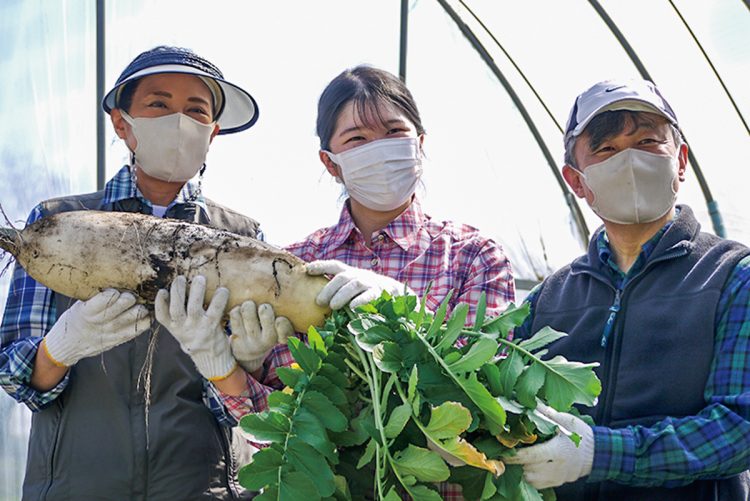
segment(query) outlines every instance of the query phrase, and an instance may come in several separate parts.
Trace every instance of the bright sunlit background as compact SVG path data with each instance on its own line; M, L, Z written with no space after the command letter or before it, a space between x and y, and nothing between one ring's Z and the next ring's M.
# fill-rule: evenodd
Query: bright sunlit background
M319 163L315 121L317 99L328 82L345 68L366 62L398 74L401 0L129 0L105 1L106 24L105 84L108 91L123 68L140 52L161 44L186 46L220 66L227 79L247 89L259 102L260 120L249 131L216 138L209 153L204 192L207 196L259 220L270 243L284 245L300 239L317 228L334 224L341 208L340 189ZM469 223L504 244L519 279L536 282L583 251L571 214L552 170L510 96L437 0L410 0L406 81L418 104L427 130L423 206L432 217ZM22 222L36 203L49 197L96 190L96 1L48 0L4 0L0 5L0 67L3 81L0 93L0 203L12 222ZM750 244L748 141L750 106L750 14L743 0L611 0L600 2L670 102L722 213L727 236ZM559 168L563 155L561 131L575 96L597 81L614 77L638 77L638 71L591 3L583 0L547 1L447 1L477 35L520 100ZM29 414L5 395L0 398L0 500L19 498ZM714 231L694 171L689 171L678 200L693 206L707 231ZM128 153L107 123L106 160L107 179L127 161ZM679 15L691 29L734 100L733 104ZM582 209L590 231L599 224L584 202ZM0 277L0 301L5 302L8 273ZM468 5L494 36L494 41L466 9Z

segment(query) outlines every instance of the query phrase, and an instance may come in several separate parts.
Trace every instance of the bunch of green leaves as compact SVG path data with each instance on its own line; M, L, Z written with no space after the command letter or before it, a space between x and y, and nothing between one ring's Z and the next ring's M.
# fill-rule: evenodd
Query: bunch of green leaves
M245 416L239 425L256 441L268 443L240 473L240 483L249 489L262 490L259 501L276 500L361 499L400 500L405 494L418 501L440 500L435 484L446 481L462 485L465 499L502 501L553 499L552 491L540 493L523 480L521 468L501 461L515 448L549 439L558 431L557 426L536 410L539 400L560 411L572 412L574 404L592 406L602 387L591 365L568 361L560 356L544 361L545 346L565 335L546 327L523 342L509 341L509 333L527 317L529 308L512 306L496 318L485 318L485 298L478 303L475 325L465 326L469 306L460 303L446 319L450 295L433 314L419 307L415 296L392 297L385 293L381 298L355 310L335 311L321 329L309 329L307 345L294 338L288 344L297 366L276 370L286 389L269 395L269 410ZM569 433L572 441L580 438Z

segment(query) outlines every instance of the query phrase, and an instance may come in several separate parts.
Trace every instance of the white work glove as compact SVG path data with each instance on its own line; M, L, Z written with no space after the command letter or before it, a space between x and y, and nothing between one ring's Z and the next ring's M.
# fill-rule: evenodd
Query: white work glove
M230 339L232 353L239 364L248 372L254 372L261 366L266 357L277 344L286 344L288 338L293 335L294 331L292 324L285 316L275 317L273 307L268 304L261 304L258 308L253 301L249 300L230 310L230 325L232 332Z
M571 414L559 412L543 404L539 404L537 410L550 420L569 432L578 434L581 438L578 447L572 440L558 429L556 436L549 441L529 447L517 449L515 456L504 457L504 461L508 464L519 464L523 466L525 480L537 489L542 489L559 486L566 483L575 481L582 477L590 474L592 467L594 452L594 438L592 428L581 419Z
M217 288L207 309L203 308L207 280L202 276L196 276L192 281L186 306L185 302L187 283L185 276L179 276L174 279L168 293L164 288L158 291L155 302L155 317L178 341L183 351L191 357L201 375L211 381L222 380L233 372L237 364L231 353L229 338L222 327L222 318L229 296L229 291L224 287Z
M47 353L58 366L71 366L83 358L97 355L134 338L147 329L151 322L146 308L142 305L136 305L136 296L127 292L122 293L113 289L106 289L84 302L78 301L62 314L44 338Z
M393 296L403 295L405 288L404 284L383 275L378 274L371 271L350 266L336 260L320 260L306 264L308 275L334 275L332 279L325 285L316 298L316 303L321 306L328 306L332 309L340 309L348 304L353 309L380 297L382 292L386 291ZM407 288L408 294L414 294L411 290Z

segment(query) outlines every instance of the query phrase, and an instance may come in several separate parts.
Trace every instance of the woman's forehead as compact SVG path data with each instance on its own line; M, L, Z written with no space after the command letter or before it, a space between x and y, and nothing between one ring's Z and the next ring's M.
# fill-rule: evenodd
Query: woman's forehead
M379 101L369 100L362 102L355 100L351 100L345 104L338 116L336 128L338 131L353 128L364 128L375 129L387 126L394 121L403 121L409 123L408 118L405 113L392 103L385 101Z
M210 98L212 95L208 86L197 76L177 73L157 73L141 78L136 92L149 94L158 91L180 91L189 93L193 95L201 96Z

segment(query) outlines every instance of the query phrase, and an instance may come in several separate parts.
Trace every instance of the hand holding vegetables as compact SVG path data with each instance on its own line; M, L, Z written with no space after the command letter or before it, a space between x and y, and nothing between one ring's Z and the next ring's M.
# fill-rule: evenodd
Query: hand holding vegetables
M234 307L230 312L230 323L232 334L230 340L232 353L240 365L248 372L254 372L259 368L270 351L278 344L286 344L287 338L293 335L294 330L289 320L282 316L276 317L272 306L265 303L256 308L256 304L252 301L246 301L242 305Z
M97 355L134 338L147 329L151 323L145 306L136 305L136 299L131 293L121 293L112 289L107 289L84 302L78 301L69 309L63 313L45 336L44 343L47 353L57 365L71 366L83 358Z
M581 419L571 414L559 412L541 403L537 407L538 411L559 426L556 436L549 441L529 447L518 449L515 456L506 457L505 462L509 464L519 464L523 466L524 477L528 483L538 489L542 489L558 486L568 482L572 482L591 473L594 451L594 440L592 428ZM560 428L580 436L580 441L578 445L568 436L562 432Z
M186 306L187 279L183 276L178 276L173 282L168 293L164 288L158 291L155 302L155 318L177 339L183 351L192 358L199 372L210 381L223 380L233 372L237 364L231 353L229 338L221 326L223 312L228 300L229 292L226 288L221 287L216 290L207 309L203 308L206 286L206 278L200 275L193 278Z
M309 346L292 336L287 343L298 366L277 368L277 375L289 390L269 394L267 412L245 414L239 425L256 442L273 444L259 451L239 473L240 483L248 489L263 489L269 499L304 501L315 499L400 499L399 491L422 501L441 499L433 483L447 481L462 485L464 499L551 500L550 493L538 493L523 477L523 465L504 464L515 449L557 438L557 421L540 411L539 401L567 410L575 404L591 406L602 388L592 365L569 361L561 356L543 361L548 345L566 335L547 327L520 343L508 339L510 331L522 324L530 309L511 305L499 316L486 318L484 298L479 298L476 330L465 325L469 306L461 302L446 319L450 295L446 297L434 314L415 310L416 297L410 295L394 297L386 294L362 308L335 310L321 329L308 329ZM570 426L571 431L584 436L582 447L591 447L591 428ZM464 332L467 344L458 347L454 341ZM505 357L496 357L499 345L505 350ZM466 465L451 469L445 462Z
M309 275L321 275L326 274L334 276L329 283L325 285L316 298L316 303L320 306L328 306L332 309L339 309L348 305L353 309L380 297L382 292L386 291L393 296L403 295L405 290L404 284L385 276L366 270L350 266L336 260L321 260L312 262L307 265L307 271Z

